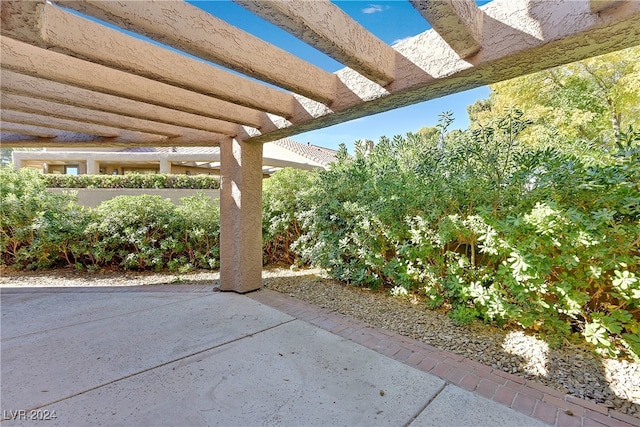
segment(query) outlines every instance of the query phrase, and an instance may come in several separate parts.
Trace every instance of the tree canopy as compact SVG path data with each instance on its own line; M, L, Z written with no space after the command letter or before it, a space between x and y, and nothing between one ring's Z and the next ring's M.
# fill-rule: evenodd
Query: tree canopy
M526 112L533 124L521 137L523 142L533 145L544 145L547 141L556 145L568 140L574 145L576 140L586 142L599 149L615 149L615 141L630 130L640 128L640 46L638 46L554 68L492 85L489 99L481 100L467 107L472 127L483 127L493 118L503 115L506 109L515 107Z

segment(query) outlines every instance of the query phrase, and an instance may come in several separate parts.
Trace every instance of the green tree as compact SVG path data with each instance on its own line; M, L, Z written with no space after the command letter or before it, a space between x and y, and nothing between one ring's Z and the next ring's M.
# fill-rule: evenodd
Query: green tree
M533 145L543 145L548 141L557 146L559 142L568 141L575 145L576 140L589 141L599 148L614 149L616 141L631 127L637 129L640 125L640 47L634 47L562 66L492 85L489 100L481 100L468 107L468 113L473 126L479 126L494 118L503 114L505 109L515 107L525 111L534 124L521 136L524 142Z
M417 134L421 136L424 140L430 140L433 138L437 138L440 134L440 129L436 126L424 126L417 131Z

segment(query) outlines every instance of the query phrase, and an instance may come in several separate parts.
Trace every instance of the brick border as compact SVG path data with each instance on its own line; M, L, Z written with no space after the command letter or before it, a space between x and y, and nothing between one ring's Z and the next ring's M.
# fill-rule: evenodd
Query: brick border
M581 427L601 426L620 427L640 426L640 419L612 410L606 406L565 394L542 384L495 369L477 362L396 333L372 326L362 321L303 301L268 289L261 290L247 294L250 298L332 333L357 343L393 359L436 376L450 383L494 401L553 426L562 427L576 426Z

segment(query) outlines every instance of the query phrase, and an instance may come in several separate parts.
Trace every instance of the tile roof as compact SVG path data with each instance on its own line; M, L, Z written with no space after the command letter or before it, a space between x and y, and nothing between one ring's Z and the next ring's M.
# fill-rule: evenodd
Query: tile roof
M143 152L156 152L159 150L158 149L151 147L131 147L119 151L124 152L139 153Z
M336 161L337 150L327 148L315 145L309 143L305 144L300 143L289 138L283 138L272 143L320 164L326 167L331 163ZM137 153L142 152L153 152L164 153L175 152L183 154L211 154L220 152L218 147L132 147L120 151L125 152Z
M129 152L133 153L148 152L169 153L171 152L185 154L213 154L219 152L219 147L132 147L121 150L121 152Z
M326 167L337 160L336 155L338 151L308 143L306 144L302 144L289 138L284 138L273 142L275 144L316 162Z

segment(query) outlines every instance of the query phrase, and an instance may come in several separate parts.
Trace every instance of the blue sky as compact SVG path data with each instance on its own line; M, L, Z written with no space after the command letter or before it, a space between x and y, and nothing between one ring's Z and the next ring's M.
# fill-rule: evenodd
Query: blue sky
M305 142L336 149L340 143L345 143L351 152L355 141L361 139L370 139L377 142L381 135L391 136L416 131L424 126L432 126L437 123L439 114L445 111L452 111L456 120L452 128L466 128L468 121L466 106L479 99L488 98L489 90L486 86L469 91L358 119L341 124L293 136L299 142ZM419 34L430 28L428 24L411 5L408 1L352 1L333 1L353 18L386 43L392 44L402 39ZM236 26L330 72L335 72L344 66L285 32L229 1L189 1L195 5Z

